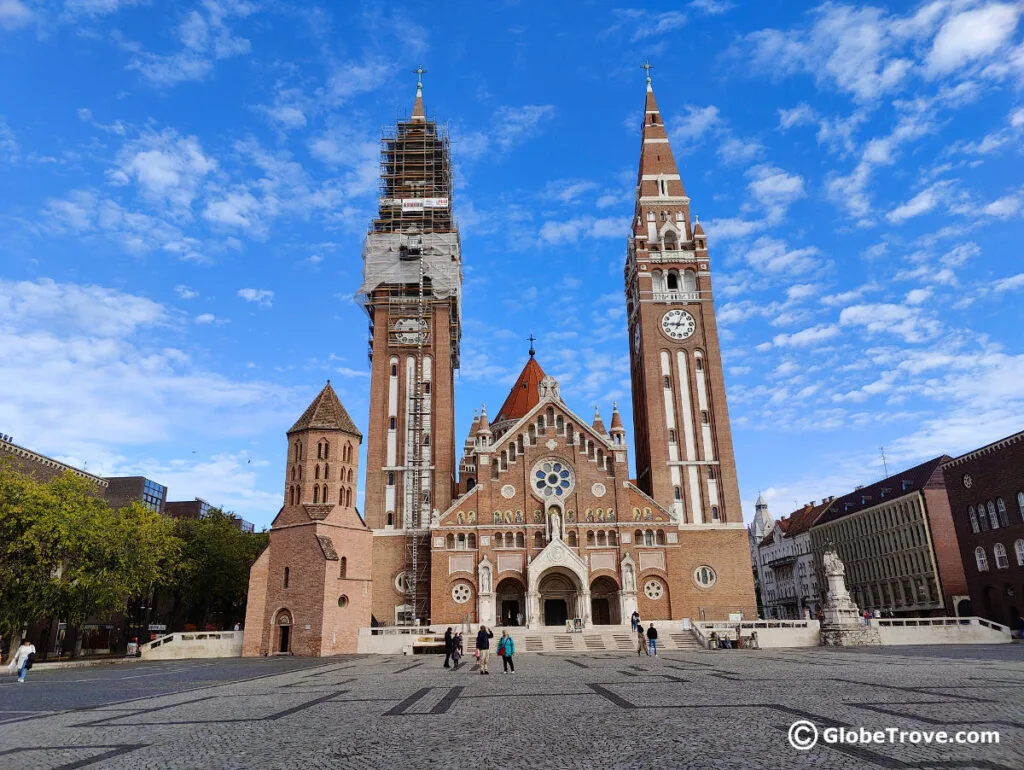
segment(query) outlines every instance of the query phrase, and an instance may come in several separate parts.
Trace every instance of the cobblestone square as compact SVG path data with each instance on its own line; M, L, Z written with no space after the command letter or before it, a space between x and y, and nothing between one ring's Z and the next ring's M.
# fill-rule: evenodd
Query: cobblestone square
M574 657L524 653L516 656L517 673L503 676L500 658L491 658L490 676L481 676L473 661L455 673L441 668L441 657L358 656L323 659L286 658L129 664L33 673L23 686L8 677L0 681L0 767L21 769L124 768L399 768L459 766L517 768L695 767L706 768L855 767L860 768L1020 768L1024 754L1024 645L995 647L773 650L673 653L651 658L617 652ZM808 719L820 731L833 727L926 731L995 730L1001 735L997 745L925 745L921 743L818 745L806 752L793 749L787 737L792 722Z

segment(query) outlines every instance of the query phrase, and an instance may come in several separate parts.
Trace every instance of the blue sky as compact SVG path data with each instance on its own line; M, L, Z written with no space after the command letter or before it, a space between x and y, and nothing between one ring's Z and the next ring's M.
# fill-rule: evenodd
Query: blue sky
M103 474L143 474L169 485L172 500L201 496L265 526L280 504L285 431L329 376L359 426L367 422L366 316L356 302L362 237L375 207L380 127L411 110L417 64L424 64L427 108L451 127L465 270L462 369L457 382L458 447L479 404L497 408L526 359L527 335L535 332L541 366L560 379L568 404L585 417L617 400L632 433L622 273L638 156L646 57L688 194L708 234L742 496L747 520L759 488L776 514L880 477L883 445L891 471L944 452L956 454L1024 428L1024 161L1024 49L1020 3L953 0L883 6L703 0L689 3L433 3L324 3L213 0L167 4L137 0L0 0L0 429L19 443Z

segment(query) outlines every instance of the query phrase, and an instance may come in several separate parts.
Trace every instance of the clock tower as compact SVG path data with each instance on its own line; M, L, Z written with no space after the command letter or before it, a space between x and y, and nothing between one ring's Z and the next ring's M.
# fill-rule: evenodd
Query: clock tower
M632 227L624 270L629 334L638 487L673 512L680 524L706 525L742 522L742 518L711 284L711 266L705 234L698 219L691 220L690 200L685 192L648 73L641 150Z
M445 511L451 503L455 482L454 407L454 372L459 366L461 327L461 247L451 203L452 173L448 138L425 113L420 79L411 117L386 130L382 139L379 211L364 242L362 295L370 322L369 351L371 369L364 521L374 532L373 573L373 614L378 622L390 624L425 621L430 617L429 596L430 553L429 530L432 511Z

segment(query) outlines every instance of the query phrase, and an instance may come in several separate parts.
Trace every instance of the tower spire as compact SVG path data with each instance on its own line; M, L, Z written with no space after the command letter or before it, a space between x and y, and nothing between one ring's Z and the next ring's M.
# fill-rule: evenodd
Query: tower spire
M418 121L425 121L426 117L423 101L422 89L423 85L422 80L422 75L428 71L420 65L413 71L417 76L417 89L411 119Z

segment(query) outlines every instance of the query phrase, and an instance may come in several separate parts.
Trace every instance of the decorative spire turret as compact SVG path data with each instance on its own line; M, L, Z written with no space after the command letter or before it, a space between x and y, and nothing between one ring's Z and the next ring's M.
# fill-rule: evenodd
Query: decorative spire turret
M426 116L423 102L422 87L422 77L427 71L420 65L413 72L418 75L417 83L417 87L411 119L414 121L426 121Z
M603 435L607 435L607 431L601 417L599 407L595 405L595 413L592 426L594 430Z
M489 445L492 433L486 411L486 406L482 404L477 431L477 435L483 439L485 446Z

